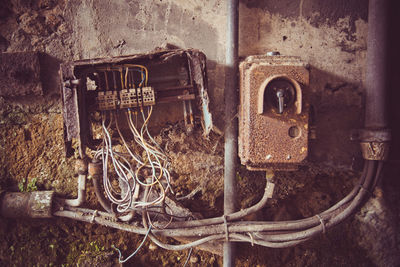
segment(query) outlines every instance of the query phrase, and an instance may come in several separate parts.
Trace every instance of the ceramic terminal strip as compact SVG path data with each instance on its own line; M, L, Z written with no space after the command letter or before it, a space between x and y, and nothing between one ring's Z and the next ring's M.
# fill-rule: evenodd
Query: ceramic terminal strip
M109 91L105 92L99 92L97 97L97 101L99 110L113 110L117 109L118 103L119 102L118 97L118 93L115 91Z
M103 111L108 110L115 110L118 108L133 108L147 106L155 105L155 93L154 88L150 87L144 87L142 88L136 88L126 89L119 91L114 91L98 92L97 99L97 103L98 109Z

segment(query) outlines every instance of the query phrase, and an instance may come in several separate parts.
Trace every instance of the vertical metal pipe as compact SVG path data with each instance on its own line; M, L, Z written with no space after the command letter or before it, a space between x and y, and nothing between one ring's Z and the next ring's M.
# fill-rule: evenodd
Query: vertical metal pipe
M235 201L237 154L237 120L234 118L237 113L238 89L238 78L237 74L238 70L238 0L227 0L227 15L226 48L226 63L225 86L224 92L225 104L225 143L224 147L225 151L224 156L224 214L228 214L234 212L236 208ZM223 249L223 266L229 267L234 265L234 247L232 242L224 242Z
M387 23L388 11L388 0L369 0L368 17L368 28L367 51L367 60L366 81L365 85L366 91L366 104L365 127L371 129L387 128L387 118L385 109L386 103L386 96L385 92L387 85L387 79L386 75L387 71L387 61L388 57L387 53L388 49L387 45L388 21Z

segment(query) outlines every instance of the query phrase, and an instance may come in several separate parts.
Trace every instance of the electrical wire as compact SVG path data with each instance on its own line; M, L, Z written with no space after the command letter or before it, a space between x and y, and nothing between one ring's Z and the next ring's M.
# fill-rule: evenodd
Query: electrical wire
M135 255L137 254L137 253L141 248L144 244L151 230L151 226L150 226L146 234L141 243L135 251L129 256L126 259L122 260L122 254L120 250L116 247L113 245L112 244L112 248L116 250L119 254L119 263L124 263L126 262Z
M361 204L366 194L373 189L372 187L379 177L379 171L382 164L371 161L367 161L363 174L360 180L362 182L356 185L357 193L354 195L352 190L350 194L336 205L324 212L319 213L324 222L324 228L320 220L314 216L309 218L295 221L271 222L229 222L229 240L235 242L249 242L260 245L275 248L288 247L293 246L306 241L312 237L323 232L325 228L327 229L341 222L355 211L357 207ZM158 245L166 249L178 250L185 249L215 240L222 240L226 238L225 227L223 223L219 223L205 226L197 226L188 228L170 229L153 229L149 235L149 238ZM148 225L146 216L142 213L143 223L145 229L131 226L101 218L100 216L95 218L95 222L111 227L127 231L143 234L148 230ZM182 236L198 236L200 239L190 243L182 245L173 245L165 244L157 239L154 234L173 237ZM87 214L85 218L74 214L75 218L85 221L89 221L91 214ZM60 211L55 213L56 216L70 217L73 215L66 216L65 211ZM253 233L251 238L240 233L249 233ZM351 201L348 196L354 196Z
M190 248L187 258L183 266L184 267L186 267L190 259L193 249L194 248Z
M146 114L144 108L140 107L143 121L140 128L137 126L138 122L134 122L131 109L123 111L106 111L102 112L102 123L101 121L103 139L102 146L94 153L94 158L102 161L103 171L103 185L105 197L110 200L111 204L116 206L116 211L121 214L128 212L132 215L118 215L121 219L128 220L134 216L132 212L135 208L146 207L163 204L167 191L173 192L170 181L171 177L168 170L169 162L165 153L149 132L148 127L152 112L152 106L149 106ZM141 74L141 81L138 86L140 89L143 85L147 86L148 78L148 70L145 66L134 64L126 64L119 66L115 65L97 69L104 72L107 80L107 72L111 72L114 83L114 89L117 89L115 76L115 72L119 72L121 81L121 89L128 89L129 86L135 87L133 77L129 73L136 71ZM127 141L122 132L118 122L121 112L126 114L129 128L133 136L135 147L132 147ZM115 147L111 129L114 124L123 146L127 153L122 153ZM135 188L140 191L140 187L148 188L149 192L148 197L139 199L139 195L135 196ZM104 208L109 208L105 201L102 201ZM109 125L105 124L109 117ZM97 190L97 194L101 194L101 190ZM100 200L106 200L101 195ZM118 183L119 188L115 187Z
M103 184L105 197L110 201L110 208L103 203L107 211L114 211L114 206L117 214L112 214L85 209L68 207L64 210L55 211L54 215L71 218L87 222L96 223L123 230L145 235L144 239L137 249L126 259L122 261L122 254L118 248L120 264L125 262L136 254L148 237L160 247L171 250L183 250L209 242L227 240L235 242L247 242L273 248L290 247L304 242L338 224L355 212L362 203L367 195L371 193L379 180L382 169L383 163L375 161L366 161L364 168L359 181L347 196L328 209L314 216L298 220L273 222L239 221L244 217L263 208L272 195L271 190L272 183L267 180L264 195L257 204L240 211L220 217L189 221L172 221L179 216L165 212L165 200L168 192L173 193L171 183L171 176L169 172L169 161L166 154L149 132L148 125L154 108L151 106L146 109L140 106L141 118L141 126L137 119L138 110L103 111L101 124L103 140L101 147L94 153L95 160L101 160L103 168ZM121 89L135 88L133 72L139 72L141 77L138 90L147 85L149 73L145 66L134 64L124 64L124 65L102 68L98 71L103 71L107 90L109 90L108 77L108 71L112 74L114 90L117 90L115 72L120 72ZM159 240L156 236L179 237L198 237L195 241L185 244L175 245L167 244ZM134 141L134 146L128 143L118 123L119 115L125 115L129 129ZM143 227L139 227L117 221L118 218L128 221L134 216L135 211L141 211ZM120 148L113 139L113 125L122 143ZM157 221L157 213L169 218L164 225L160 226L162 222ZM164 213L158 213L151 209L161 207ZM185 264L186 265L190 257L191 250ZM96 190L96 194L100 194L100 190ZM143 194L139 198L139 190ZM156 216L152 218L152 212ZM132 114L136 116L135 121Z

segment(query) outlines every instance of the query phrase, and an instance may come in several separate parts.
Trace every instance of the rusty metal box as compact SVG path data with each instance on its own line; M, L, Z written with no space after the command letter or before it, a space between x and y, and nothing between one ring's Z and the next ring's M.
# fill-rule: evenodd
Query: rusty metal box
M195 49L168 49L162 50L158 49L147 53L109 58L92 59L63 63L60 68L61 86L61 92L63 104L64 128L64 139L67 156L72 156L74 152L72 147L73 139L78 140L78 147L81 154L87 147L95 151L101 143L101 139L96 139L93 133L93 125L99 122L97 112L112 112L152 105L156 105L157 109L153 113L157 112L158 120L172 117L171 111L173 106L183 107L184 121L188 132L194 128L194 114L199 115L205 136L207 136L213 127L212 118L209 108L208 88L206 72L206 58L203 53ZM129 71L136 66L142 66L145 70L145 76L143 70ZM135 88L134 81L140 82ZM192 110L192 100L195 104ZM148 86L141 85L148 82Z
M302 62L298 57L278 56L249 56L240 65L240 99L239 122L239 156L243 165L252 170L261 170L272 169L285 170L296 169L298 165L304 161L308 153L308 139L309 105L307 99L309 84L309 71L306 63Z

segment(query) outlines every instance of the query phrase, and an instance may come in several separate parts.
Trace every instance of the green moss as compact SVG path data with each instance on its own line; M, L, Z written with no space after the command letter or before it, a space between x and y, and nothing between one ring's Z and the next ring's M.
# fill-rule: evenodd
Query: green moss
M36 184L37 180L37 178L32 178L34 179L30 179L32 180L28 182L27 187L27 192L37 191L38 189Z
M14 111L14 112L9 113L7 117L8 122L11 124L21 125L26 123L26 114L22 112L18 111Z
M37 191L38 189L36 184L37 182L37 178L35 178L31 179L28 183L26 183L26 179L24 177L18 184L19 191L22 192L30 192Z

